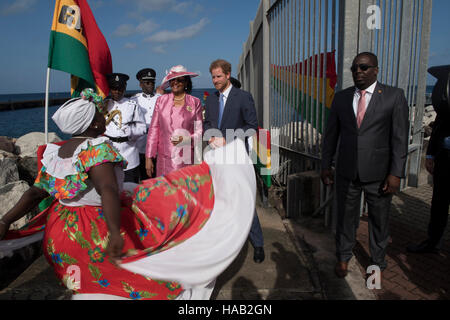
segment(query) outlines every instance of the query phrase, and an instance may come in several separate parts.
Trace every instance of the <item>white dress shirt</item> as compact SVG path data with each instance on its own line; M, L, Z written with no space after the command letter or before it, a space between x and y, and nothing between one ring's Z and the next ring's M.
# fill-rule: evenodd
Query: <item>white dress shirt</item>
M231 90L233 86L230 83L230 86L222 93L221 94L223 95L224 107L224 111L225 109L227 100Z
M376 80L373 84L366 89L365 98L366 106L365 104L366 113L367 111L367 107L368 107L373 94L374 93L377 82ZM355 115L355 117L357 117L357 113L359 100L361 96L361 90L357 88L356 89L354 94L353 103L353 108Z
M143 115L145 120L147 131L149 127L152 119L155 106L157 99L162 95L156 94L152 96L145 94L142 92L131 97L131 100L135 101L141 109ZM145 154L146 148L147 139L147 135L145 134L139 138L137 142L137 146L140 154Z

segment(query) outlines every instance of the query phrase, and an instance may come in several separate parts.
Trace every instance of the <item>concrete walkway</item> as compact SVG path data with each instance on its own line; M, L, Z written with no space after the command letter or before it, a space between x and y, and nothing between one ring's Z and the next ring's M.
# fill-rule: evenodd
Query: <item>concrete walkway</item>
M450 271L449 248L449 227L446 234L446 245L442 255L417 255L407 254L404 248L408 242L421 240L425 235L431 197L431 188L426 186L406 190L393 199L391 225L392 241L388 251L388 268L384 274L381 290L368 290L364 279L368 258L367 220L363 216L358 233L358 243L355 249L355 258L351 259L349 275L344 279L337 279L333 270L335 261L333 232L323 226L323 218L306 217L298 220L283 220L274 208L263 208L259 203L257 208L265 237L266 260L261 264L254 264L253 259L253 249L249 243L244 246L240 254L230 267L218 278L212 299L221 300L260 300L364 300L387 299L449 299L450 281L447 275ZM70 298L70 293L60 286L45 259L41 256L24 272L6 288L0 291L0 300L11 299L23 300L30 299L56 300Z

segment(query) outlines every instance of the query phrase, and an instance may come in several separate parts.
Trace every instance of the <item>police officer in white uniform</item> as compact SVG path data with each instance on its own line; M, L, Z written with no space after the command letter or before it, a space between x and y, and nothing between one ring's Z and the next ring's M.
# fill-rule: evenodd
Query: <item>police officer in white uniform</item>
M158 98L162 95L155 92L155 87L156 73L153 69L149 68L145 68L137 72L136 77L143 92L138 93L131 97L131 100L135 101L141 109L145 120L147 131L150 125L156 102ZM148 177L145 166L145 155L147 139L147 135L144 135L138 139L137 144L139 152L140 164L139 168L140 174L140 179L143 180L148 179L153 177Z
M124 169L125 177L124 182L130 182L139 183L139 154L136 141L146 133L146 127L144 117L140 108L135 101L124 97L124 95L129 77L128 75L120 73L114 73L106 75L110 91L110 99L106 100L106 107L108 112L105 136L109 137L115 147L125 159L128 163L128 167ZM108 119L112 120L108 123Z

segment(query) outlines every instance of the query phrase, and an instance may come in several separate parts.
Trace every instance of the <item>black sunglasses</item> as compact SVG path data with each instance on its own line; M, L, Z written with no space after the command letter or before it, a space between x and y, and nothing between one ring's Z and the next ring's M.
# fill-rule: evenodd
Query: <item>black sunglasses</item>
M370 68L375 68L378 66L373 66L365 64L356 64L352 65L350 69L352 72L356 72L358 70L358 66L362 71L366 71Z

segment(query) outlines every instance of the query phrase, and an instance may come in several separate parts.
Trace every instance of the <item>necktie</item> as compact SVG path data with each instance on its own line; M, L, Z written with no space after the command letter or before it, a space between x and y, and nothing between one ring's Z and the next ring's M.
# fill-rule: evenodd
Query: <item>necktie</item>
M220 127L221 122L223 114L224 108L224 101L223 99L224 95L222 94L220 94L219 101L219 109L218 126Z
M357 123L359 129L360 127L362 122L365 114L366 108L366 101L365 97L366 91L361 89L360 94L361 95L358 103L357 116Z

